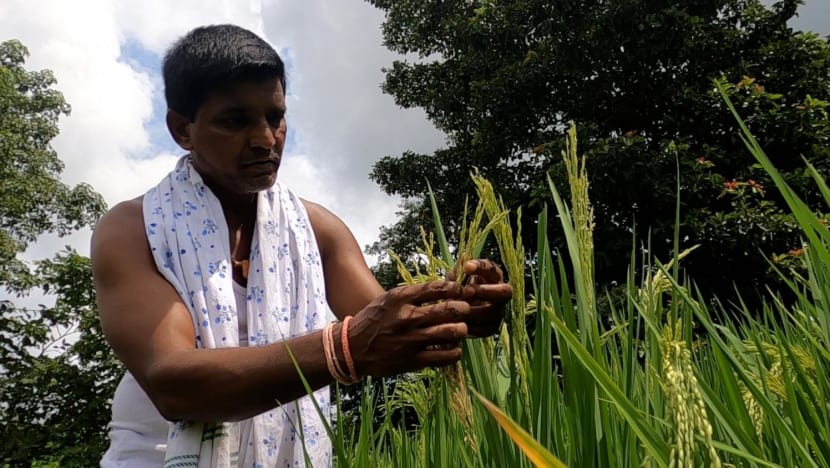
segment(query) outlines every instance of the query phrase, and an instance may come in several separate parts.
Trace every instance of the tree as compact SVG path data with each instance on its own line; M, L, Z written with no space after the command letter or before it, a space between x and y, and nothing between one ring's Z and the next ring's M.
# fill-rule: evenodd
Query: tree
M672 256L678 184L681 204L680 248L702 244L684 265L701 288L724 299L735 298L735 287L747 296L763 291L763 283L774 280L764 256L798 255L799 240L793 222L762 170L755 165L739 137L735 123L714 91L713 80L723 78L732 84L730 91L752 128L788 181L815 205L819 198L803 169L803 155L828 176L830 140L826 101L830 98L830 45L816 34L795 32L787 24L797 11L799 0L784 0L767 9L757 0L395 0L368 0L386 14L383 30L386 47L419 60L396 60L386 72L383 88L403 107L422 107L436 127L447 134L447 146L430 154L407 153L380 158L370 175L388 193L403 196L400 221L384 229L374 251L412 252L418 241L418 225L430 226L429 206L425 201L424 173L428 175L452 237L457 231L465 197L474 192L468 174L475 167L497 187L510 207L524 206L524 243L533 251L536 230L531 226L546 199L546 178L549 174L560 189L566 187L561 156L563 129L573 120L580 130L581 151L586 154L596 221L595 235L597 281L607 286L624 280L630 260L633 228L640 242L660 259Z
M17 257L43 233L67 234L98 219L105 209L103 198L86 185L70 187L60 181L63 165L49 143L58 134L57 119L70 111L61 93L54 89L55 79L49 71L30 72L23 67L28 51L17 40L0 43L0 228L0 283L7 291L21 297L36 287L56 297L54 305L31 309L19 307L9 300L0 301L0 466L36 466L54 464L69 466L91 466L97 463L105 446L109 402L121 369L105 341L99 326L89 260L70 250L58 253L52 259L36 261L34 268Z
M106 427L110 417L109 407L114 390L123 370L105 340L99 324L89 259L67 249L53 259L40 262L35 273L39 286L57 297L55 305L34 310L17 308L8 302L0 304L3 326L0 332L0 392L4 403L0 408L0 465L20 466L53 462L61 466L92 466L97 464L107 444Z
M65 166L49 143L58 133L58 120L61 115L67 115L70 109L60 92L54 89L55 79L50 70L31 72L22 67L29 52L19 41L8 41L0 44L0 284L15 290L23 290L30 286L33 279L27 266L16 257L40 235L46 233L67 234L95 221L105 208L104 200L86 184L69 187L60 181L59 176Z

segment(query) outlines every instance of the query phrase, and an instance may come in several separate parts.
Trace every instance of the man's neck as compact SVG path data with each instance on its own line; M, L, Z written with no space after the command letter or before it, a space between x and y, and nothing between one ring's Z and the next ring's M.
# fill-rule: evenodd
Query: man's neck
M234 194L222 191L221 189L212 189L214 193L219 200L229 224L237 224L247 222L256 218L257 198L257 194Z
M257 199L258 195L257 193L242 194L231 192L225 189L220 185L211 180L204 179L204 182L218 199L225 215L229 227L235 227L241 224L251 224L256 218Z

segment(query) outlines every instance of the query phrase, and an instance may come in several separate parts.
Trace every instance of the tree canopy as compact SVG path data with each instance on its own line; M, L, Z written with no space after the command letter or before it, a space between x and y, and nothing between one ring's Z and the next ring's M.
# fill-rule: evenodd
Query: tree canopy
M0 466L92 466L97 464L106 442L106 425L109 419L109 404L116 382L122 371L104 339L99 326L89 260L68 249L31 266L18 256L43 233L66 234L95 222L105 209L104 199L85 184L69 187L59 179L64 166L49 143L58 133L58 119L70 111L60 91L54 90L55 79L50 71L27 71L24 66L28 51L19 41L8 41L0 44L0 286L20 298L36 288L55 298L55 304L34 309L21 307L9 300L0 300Z
M811 203L820 200L803 169L805 157L827 175L830 131L826 102L830 97L830 45L816 34L793 31L788 24L801 2L786 0L767 8L759 0L395 0L369 0L386 14L383 31L386 47L405 56L388 67L383 87L402 107L420 107L447 137L446 146L430 154L387 155L377 162L371 176L387 193L403 196L400 221L384 229L374 251L412 252L418 241L418 225L430 225L429 206L425 201L425 173L436 195L450 235L459 229L448 221L461 219L465 197L473 192L468 173L475 167L495 185L510 207L524 206L525 243L532 252L535 232L530 224L545 201L546 176L565 189L561 152L564 129L571 120L579 127L581 150L586 155L594 209L597 281L610 286L625 279L632 252L632 228L639 242L659 258L668 258L672 251L678 186L681 206L680 247L702 244L685 265L698 285L724 298L733 297L735 286L743 293L762 292L762 283L773 278L765 255L779 260L798 253L800 243L782 201L767 188L772 185L747 152L733 120L714 91L713 80L724 78L752 129L787 178Z
M29 269L16 257L43 233L67 234L94 221L104 211L104 200L85 183L70 188L59 179L64 166L49 142L58 134L58 118L71 110L61 93L52 87L56 81L50 70L28 71L23 67L29 51L19 42L12 40L0 44L0 284L15 289L26 287L31 279Z

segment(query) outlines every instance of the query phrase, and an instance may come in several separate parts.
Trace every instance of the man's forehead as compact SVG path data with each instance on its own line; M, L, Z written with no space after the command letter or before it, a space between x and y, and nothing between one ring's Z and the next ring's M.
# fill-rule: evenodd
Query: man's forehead
M257 81L245 81L234 83L222 89L218 90L210 96L215 103L227 107L244 107L254 104L261 104L263 103L285 108L285 99L281 83L279 79L275 78L271 80Z

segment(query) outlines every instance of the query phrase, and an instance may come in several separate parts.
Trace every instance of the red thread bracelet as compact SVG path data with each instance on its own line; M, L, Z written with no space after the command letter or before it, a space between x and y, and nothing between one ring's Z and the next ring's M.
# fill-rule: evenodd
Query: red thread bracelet
M350 348L348 338L348 329L352 316L346 316L343 322L341 333L341 343L349 374L350 379L357 383L359 377L356 371L354 363L350 352Z

